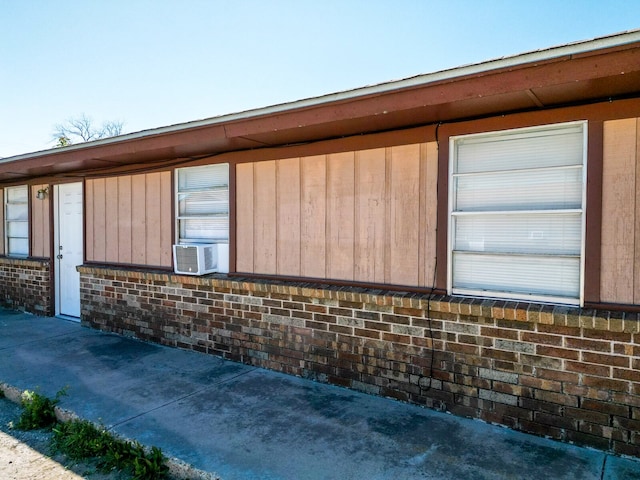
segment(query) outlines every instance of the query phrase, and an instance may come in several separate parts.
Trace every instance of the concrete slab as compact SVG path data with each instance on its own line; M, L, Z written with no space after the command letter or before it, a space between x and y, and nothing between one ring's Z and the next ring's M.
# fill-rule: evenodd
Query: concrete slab
M3 349L10 348L44 339L51 339L59 336L78 331L79 325L73 322L60 320L55 322L50 321L51 319L47 317L41 317L5 309L0 306L0 353Z
M295 480L308 479L451 479L470 478L487 479L510 478L600 479L605 454L522 434L476 421L462 419L406 404L262 370L257 370L117 426L119 432L159 446L201 469L214 471L226 480L271 479Z
M48 397L68 385L68 396L63 398L60 405L89 420L101 422L123 435L161 448L165 454L187 462L200 469L219 474L223 480L270 479L286 480L319 479L516 479L544 478L563 479L633 479L640 470L640 461L609 456L602 452L564 444L378 397L230 362L216 357L149 344L124 337L93 331L62 319L37 317L0 310L0 381L22 389L38 387Z
M640 461L635 459L624 458L613 456L608 456L606 462L602 478L604 480L640 480Z

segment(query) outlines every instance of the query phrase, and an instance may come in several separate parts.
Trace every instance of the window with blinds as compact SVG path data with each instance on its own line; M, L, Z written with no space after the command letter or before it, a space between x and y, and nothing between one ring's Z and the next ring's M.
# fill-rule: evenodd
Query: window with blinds
M582 299L584 240L584 215L586 175L586 122L580 122L451 138L452 159L450 166L449 293L581 305Z
M176 169L177 178L176 187L177 243L182 244L207 243L228 243L229 239L229 164L218 164L206 166Z
M13 256L28 256L29 252L29 234L28 211L28 187L26 186L9 187L5 189L5 197L4 201L5 209L5 242L7 254Z

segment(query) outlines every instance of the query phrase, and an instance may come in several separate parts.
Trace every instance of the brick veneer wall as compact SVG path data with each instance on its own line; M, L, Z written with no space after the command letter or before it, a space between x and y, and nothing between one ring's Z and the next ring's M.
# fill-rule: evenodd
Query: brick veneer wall
M82 322L86 325L159 343L219 355L229 359L386 396L500 424L519 430L640 457L640 326L637 314L588 310L508 302L419 295L300 284L247 281L88 267L81 267Z
M0 305L45 316L53 315L50 261L46 260L23 259L0 257Z

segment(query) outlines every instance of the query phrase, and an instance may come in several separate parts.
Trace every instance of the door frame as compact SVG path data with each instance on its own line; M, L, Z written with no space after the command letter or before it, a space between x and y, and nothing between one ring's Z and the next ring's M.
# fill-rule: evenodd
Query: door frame
M81 242L83 258L81 259L84 263L85 255L85 186L82 180L77 182L71 182L52 185L52 194L53 224L52 232L53 236L51 259L54 265L53 272L53 294L54 312L55 316L60 317L74 321L80 322L81 318L64 314L61 313L61 269L56 257L59 253L60 241L60 226L59 222L60 206L59 190L61 186L69 185L75 183L79 184L81 188L82 200L82 215Z

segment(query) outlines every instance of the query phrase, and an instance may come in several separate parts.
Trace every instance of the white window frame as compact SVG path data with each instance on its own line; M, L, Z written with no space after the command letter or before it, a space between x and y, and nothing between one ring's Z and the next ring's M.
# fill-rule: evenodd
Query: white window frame
M29 226L29 189L28 185L19 185L21 186L5 187L3 203L4 207L4 233L5 251L7 256L18 257L28 257L30 249ZM20 252L17 253L11 249L11 238L21 239L25 240L27 244L27 249L26 253ZM9 200L12 191L24 189L25 193L25 201L21 202L12 202ZM26 224L22 227L26 230L26 235L19 236L9 233L13 230L12 225L19 223ZM11 211L14 206L22 206L26 212L26 218L15 218Z
M586 222L586 206L588 125L586 121L579 121L533 127L520 128L484 133L464 135L450 137L449 143L450 151L449 173L448 232L447 287L449 295L462 295L475 297L494 298L509 300L520 300L544 303L576 305L582 306L584 301L585 228ZM465 174L456 172L457 160L457 143L463 139L482 138L499 140L511 135L526 135L530 133L535 134L542 131L580 125L582 129L582 176L581 209L542 209L507 211L478 210L470 214L500 215L517 214L524 215L549 214L556 215L580 213L579 281L577 297L568 297L561 295L550 295L533 292L531 293L496 291L489 289L482 289L462 288L454 286L453 260L456 230L456 218L470 213L455 210L456 200L458 195L456 178ZM549 258L550 254L543 254L532 252L524 255L534 258L538 256ZM513 170L492 170L490 174L509 173ZM494 254L505 258L513 254L503 252ZM536 170L550 170L550 168L544 167ZM571 255L574 259L577 255Z
M192 167L187 167L176 169L175 174L175 202L176 244L228 244L229 240L229 163ZM217 232L227 232L214 235L197 236L181 235L186 229L187 222L193 222L199 220L206 222L217 222L221 227L217 228ZM182 175L204 173L199 178L206 178L208 174L220 170L221 178L210 184L199 182L195 188L183 185ZM185 210L189 208L183 203L190 197L202 205L211 202L211 211L206 212L191 213ZM226 178L222 178L224 169L226 169Z

